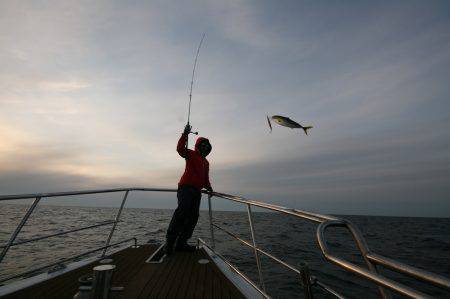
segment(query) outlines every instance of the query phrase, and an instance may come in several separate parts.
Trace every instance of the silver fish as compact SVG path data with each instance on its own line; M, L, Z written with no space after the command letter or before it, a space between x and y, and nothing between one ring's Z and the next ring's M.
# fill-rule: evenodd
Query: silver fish
M314 127L310 126L303 126L287 117L276 115L275 115L271 117L267 116L267 120L270 128L270 131L272 131L272 128L270 120L271 119L276 123L282 126L288 127L292 129L296 128L300 128L304 130L305 134L308 135L308 130Z

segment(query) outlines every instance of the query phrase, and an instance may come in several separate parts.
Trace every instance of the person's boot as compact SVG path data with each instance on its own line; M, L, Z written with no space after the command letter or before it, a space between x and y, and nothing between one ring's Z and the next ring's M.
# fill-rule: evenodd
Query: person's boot
M168 239L170 238L166 239L166 242L164 246L163 250L166 255L171 255L173 252L175 243L175 239Z
M193 252L197 250L196 246L195 246L188 244L186 240L178 240L178 241L175 247L175 251L182 251L189 252Z

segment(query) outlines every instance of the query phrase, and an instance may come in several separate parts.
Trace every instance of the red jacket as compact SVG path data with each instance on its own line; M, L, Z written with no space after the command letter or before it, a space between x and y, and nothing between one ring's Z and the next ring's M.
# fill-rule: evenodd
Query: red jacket
M185 158L186 164L184 173L179 181L178 186L185 185L193 186L199 190L203 188L210 188L211 186L209 179L209 163L207 159L201 156L198 150L198 146L200 142L208 139L201 137L198 138L195 145L195 151L186 148L187 136L186 134L182 134L178 142L177 147L177 151L181 157Z

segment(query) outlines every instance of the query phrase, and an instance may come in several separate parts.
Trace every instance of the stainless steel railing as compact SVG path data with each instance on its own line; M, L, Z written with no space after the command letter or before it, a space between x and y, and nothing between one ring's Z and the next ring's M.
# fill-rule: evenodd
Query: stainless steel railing
M450 280L445 277L416 268L377 254L370 251L361 232L350 222L336 217L309 212L261 202L223 193L202 191L209 195L208 200L211 240L212 244L210 248L215 251L214 228L221 230L247 246L253 249L257 266L260 287L264 290L265 286L259 255L261 254L279 263L288 269L298 274L306 297L312 297L311 286L318 287L339 299L345 297L310 274L304 264L297 268L287 263L258 247L251 206L273 211L318 223L316 236L320 249L327 260L346 270L354 273L363 278L376 283L379 287L381 297L390 298L387 288L411 298L430 298L427 295L390 279L378 273L377 266L382 266L398 272L435 285L450 291ZM120 220L120 217L130 191L176 192L176 189L153 188L119 188L115 189L109 189L48 193L0 196L0 201L34 198L33 202L23 217L8 241L2 248L0 255L0 266L10 247L96 227L112 224L112 227L105 242L105 246L77 256L75 258L98 251L103 250L102 257L106 254L107 249L119 243L110 245L111 239ZM114 220L72 230L18 242L14 242L18 235L35 209L42 199L53 197L107 193L116 193L119 192L125 193ZM230 232L224 228L213 222L211 199L212 196L232 201L246 205L252 241L247 241ZM360 267L334 255L326 244L326 230L331 227L345 228L352 236L367 266L367 269ZM52 264L27 272L27 274L39 271L53 265ZM1 282L26 275L22 273L0 281ZM118 243L131 241L128 239Z
M377 266L383 266L402 274L410 276L423 281L431 283L446 290L450 290L450 279L433 273L410 266L386 257L371 252L362 234L355 225L349 221L335 217L299 210L261 202L223 193L214 192L210 193L205 191L203 193L247 205L247 209L253 244L240 238L234 234L214 223L210 212L211 229L214 227L223 231L245 245L254 249L255 253L255 257L259 264L258 252L281 264L300 275L302 271L264 251L256 246L255 236L250 206L254 206L319 223L316 235L319 246L325 258L336 265L361 277L376 283L379 287L380 294L382 298L391 298L387 290L388 289L411 298L429 298L431 297L419 291L392 280L378 273ZM330 227L343 227L349 231L357 247L367 266L367 270L332 254L326 242L325 231ZM329 293L341 298L342 296L312 276L311 283L318 286ZM259 273L260 281L263 274ZM264 286L262 280L259 285ZM211 200L207 201L211 206ZM261 272L259 266L257 271Z
M8 201L20 199L27 199L34 198L33 202L10 237L6 244L0 247L2 250L0 254L0 270L1 268L1 263L11 247L55 237L107 225L112 224L112 228L108 236L104 246L60 261L58 263L54 263L26 272L0 279L0 283L41 271L52 266L90 254L102 250L102 257L104 256L109 248L134 240L135 246L138 244L136 238L127 239L111 245L110 242L116 227L120 220L120 216L130 191L146 191L169 192L176 192L176 189L146 188L117 188L115 189L109 189L91 190L64 192L45 193L10 195L0 196L0 201ZM115 219L111 221L107 221L88 226L66 231L44 236L34 238L17 242L15 240L42 199L53 197L58 197L107 193L116 193L119 192L124 192L124 196L121 205L116 214Z
M199 248L201 244L214 252L214 254L220 257L230 269L239 275L259 293L262 297L263 298L270 298L265 292L264 290L263 290L235 266L230 262L222 255L220 253L216 252L214 248L213 248L206 242L201 238L198 238L197 242Z
M0 280L0 283L14 279L28 276L39 272L54 266L64 265L66 262L73 261L91 254L105 249L106 248L116 247L116 246L133 241L134 246L136 247L137 245L137 239L133 237L134 238L130 238L105 246L104 246L87 251L77 255L62 259L57 262L53 263L21 273L9 276Z

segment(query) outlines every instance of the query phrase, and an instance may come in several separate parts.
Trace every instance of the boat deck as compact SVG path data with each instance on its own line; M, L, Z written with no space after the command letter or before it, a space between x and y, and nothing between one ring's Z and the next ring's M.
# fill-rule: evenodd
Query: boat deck
M147 259L158 249L157 245L146 244L136 248L130 247L111 255L116 266L113 278L113 286L120 286L125 287L123 291L114 292L112 298L241 298L245 298L239 290L224 275L203 249L198 250L194 253L176 252L168 258L167 257L160 263L146 263ZM92 268L99 263L94 262L85 266L5 296L4 298L72 298L78 290L78 279L81 275L92 273ZM199 259L207 259L211 262L205 264L199 264Z

